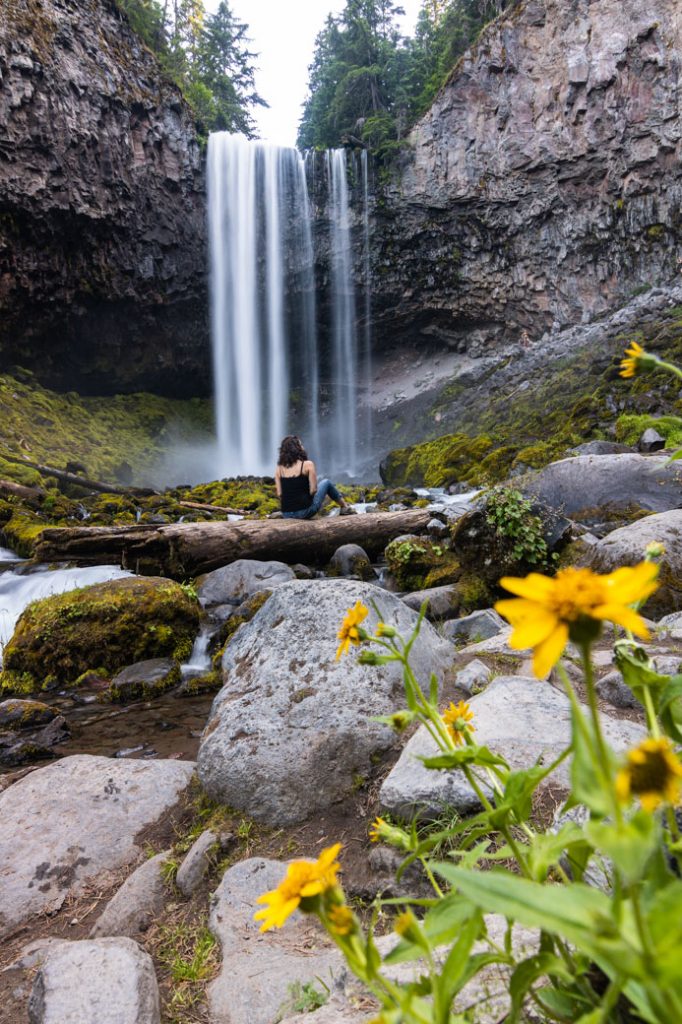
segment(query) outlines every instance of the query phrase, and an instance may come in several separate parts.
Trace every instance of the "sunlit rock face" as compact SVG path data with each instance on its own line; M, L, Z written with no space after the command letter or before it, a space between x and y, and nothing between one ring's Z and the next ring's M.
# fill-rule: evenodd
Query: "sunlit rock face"
M682 131L682 11L678 0L527 0L487 29L459 63L429 111L412 132L400 171L377 208L373 267L377 342L416 341L478 355L506 340L518 340L525 329L535 341L546 331L585 320L622 302L638 290L679 280Z
M33 369L45 383L93 392L145 389L176 394L200 393L207 388L209 352L207 315L203 169L191 115L177 88L163 77L153 56L132 31L112 0L14 0L0 6L0 370L15 364Z

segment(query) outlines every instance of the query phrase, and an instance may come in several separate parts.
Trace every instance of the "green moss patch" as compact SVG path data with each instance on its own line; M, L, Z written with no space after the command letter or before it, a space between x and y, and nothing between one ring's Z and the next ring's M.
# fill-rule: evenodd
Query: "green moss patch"
M454 583L461 574L459 562L452 553L444 547L426 538L415 538L392 541L386 548L384 553L389 570L399 588L408 591L418 590Z
M167 656L183 660L189 652L199 624L199 607L178 584L164 579L135 577L99 584L34 602L24 611L4 652L4 671L0 677L0 689L11 692L24 692L71 684L83 673L94 665L109 675L137 661Z

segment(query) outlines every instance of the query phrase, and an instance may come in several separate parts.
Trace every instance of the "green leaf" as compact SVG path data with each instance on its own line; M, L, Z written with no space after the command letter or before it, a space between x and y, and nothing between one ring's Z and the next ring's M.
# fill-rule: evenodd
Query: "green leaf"
M437 756L421 758L426 768L448 770L457 768L464 764L475 764L483 766L494 766L499 765L507 767L507 763L501 756L494 754L488 747L466 744L454 751L445 752Z
M629 641L618 641L615 646L615 662L625 681L638 701L644 705L644 688L648 688L653 694L663 689L670 680L669 676L661 675L654 670L651 662L645 650Z
M433 947L449 943L458 935L466 922L477 915L476 907L461 894L455 892L447 895L428 911L422 922L423 931ZM394 964L419 959L424 955L423 948L402 938L399 943L384 957L385 964Z
M429 700L432 706L437 706L439 697L439 688L437 676L431 672L430 682Z
M573 758L571 768L572 798L574 802L585 804L592 812L601 817L607 815L612 807L609 795L605 790L594 756L594 740L589 744L585 731L592 737L592 727L579 710L571 708L573 744ZM579 722L577 715L582 716Z
M682 674L671 677L655 703L656 709L662 725L667 735L678 742L682 742Z
M495 869L485 872L465 869L439 861L430 865L434 871L453 885L485 912L496 912L531 928L535 927L562 937L602 965L607 964L615 971L642 977L646 972L639 950L627 940L632 931L622 919L618 922L614 919L611 901L605 894L582 883L573 883L569 886L549 886Z
M584 844L583 830L574 822L568 822L556 833L549 832L535 836L527 851L527 861L534 879L540 882L545 880L550 867L559 863L563 854L575 843Z
M434 980L439 994L438 1004L444 1008L449 1008L455 996L465 982L467 965L473 944L479 937L484 927L482 914L478 911L474 911L472 917L461 928L459 936L450 951L439 973Z
M509 990L511 998L510 1024L516 1021L524 1001L534 982L546 975L557 976L570 983L572 979L571 973L561 959L551 953L539 953L519 963L512 974L509 985Z
M639 810L630 820L616 824L605 821L588 821L585 826L585 834L595 847L612 860L628 884L633 884L642 878L652 854L661 839L661 829L656 819L651 815Z

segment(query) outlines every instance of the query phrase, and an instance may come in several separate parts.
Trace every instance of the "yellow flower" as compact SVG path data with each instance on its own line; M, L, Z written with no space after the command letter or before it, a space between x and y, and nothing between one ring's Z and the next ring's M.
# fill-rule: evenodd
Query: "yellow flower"
M645 811L653 812L660 803L677 803L682 777L682 765L669 740L648 738L628 753L625 767L616 774L616 792L619 800L624 803L637 796Z
M369 830L370 842L378 842L382 841L403 850L409 850L411 847L410 835L403 829L398 826L392 825L387 822L381 817L377 817L373 823Z
M379 842L381 838L381 830L388 824L381 817L377 816L369 831L370 842Z
M447 730L456 745L465 742L465 733L473 731L476 728L470 724L474 716L468 704L464 701L460 701L457 705L451 702L449 707L443 713L441 717L447 728Z
M623 378L633 378L640 367L641 359L645 354L642 348L636 341L630 342L630 347L625 349L625 354L627 358L622 359L620 365L621 366L620 375Z
M361 637L358 627L368 614L368 608L363 605L360 600L357 600L355 606L348 610L344 618L341 628L338 633L338 639L341 641L336 654L336 660L339 660L343 654L347 653L351 643L355 645L359 645Z
M544 677L559 659L569 638L578 643L597 638L601 621L611 621L631 631L643 639L648 639L648 631L642 618L629 606L645 599L655 591L658 566L651 562L643 562L634 567L622 567L607 575L599 575L586 568L569 568L559 571L553 579L533 572L525 578L503 577L499 583L518 598L498 601L494 608L509 621L514 629L509 642L513 649L534 648L533 668L537 677Z
M268 904L267 908L259 911L254 916L254 920L263 920L260 930L264 932L274 927L281 927L289 916L297 909L302 900L318 896L336 885L336 876L341 867L336 859L342 845L338 844L323 850L317 861L297 860L288 865L286 876L276 889L267 892L259 897L257 902Z
M379 622L376 629L376 636L379 637L391 638L395 637L397 632L395 628L383 622Z
M356 923L355 918L351 910L346 905L333 905L328 912L331 930L336 934L342 936L350 934L356 927Z
M398 935L403 936L412 931L417 922L415 916L411 911L407 910L398 915L394 922L394 930Z

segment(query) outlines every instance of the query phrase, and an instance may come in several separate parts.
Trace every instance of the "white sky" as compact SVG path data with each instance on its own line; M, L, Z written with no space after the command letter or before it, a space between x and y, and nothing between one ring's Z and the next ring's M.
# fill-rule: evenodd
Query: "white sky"
M230 6L236 18L248 24L251 40L250 49L260 55L256 59L256 83L259 94L270 104L269 108L256 108L255 115L261 137L266 141L291 146L295 145L296 134L307 89L307 70L313 54L315 37L322 27L328 13L338 13L344 8L344 0L230 0ZM400 0L406 16L401 19L401 29L405 35L413 33L421 0ZM206 0L206 10L213 11L218 7L219 0Z

